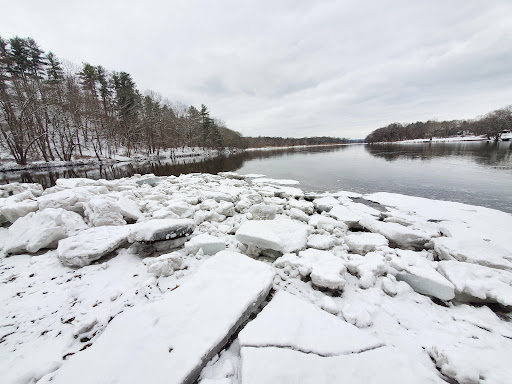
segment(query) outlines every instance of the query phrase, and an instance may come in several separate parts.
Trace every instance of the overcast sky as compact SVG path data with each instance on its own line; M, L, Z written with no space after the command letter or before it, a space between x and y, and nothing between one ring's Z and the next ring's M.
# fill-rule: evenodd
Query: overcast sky
M246 135L291 136L295 137L323 135L356 138L363 138L374 129L391 123L435 119L471 118L512 103L512 1L477 0L423 1L400 0L348 1L264 0L167 1L133 0L113 1L0 0L1 17L0 35L5 38L14 36L33 37L45 51L53 51L58 57L78 63L100 64L109 69L129 72L141 90L151 89L174 101L195 105L206 104L213 115L225 121L227 126Z

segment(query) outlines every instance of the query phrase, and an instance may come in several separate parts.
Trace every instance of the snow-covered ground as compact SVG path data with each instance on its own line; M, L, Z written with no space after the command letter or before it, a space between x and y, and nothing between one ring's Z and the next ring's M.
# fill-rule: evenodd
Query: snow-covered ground
M487 208L387 193L362 195L342 191L335 193L305 193L291 180L264 179L264 175L244 175L228 172L217 175L201 174L161 177L147 175L115 180L59 179L56 186L43 190L39 184L11 184L0 186L0 297L0 383L189 383L216 384L241 383L508 383L512 375L512 241L512 215Z
M469 135L468 136L464 136L442 137L434 137L430 140L431 139L416 139L406 140L395 142L393 143L414 143L437 142L447 142L470 141L483 141L487 140L487 136L485 135L479 136Z
M144 153L133 153L130 157L118 154L108 157L100 155L99 160L93 150L83 148L82 153L83 157L77 157L70 161L32 161L25 165L21 165L17 164L9 153L4 150L0 150L0 171L16 171L59 168L64 167L92 166L109 165L124 162L169 161L186 159L209 158L215 157L221 154L230 154L242 151L238 149L227 149L221 150L199 147L179 147L162 150L159 155L155 154L148 155ZM124 153L121 148L118 153Z

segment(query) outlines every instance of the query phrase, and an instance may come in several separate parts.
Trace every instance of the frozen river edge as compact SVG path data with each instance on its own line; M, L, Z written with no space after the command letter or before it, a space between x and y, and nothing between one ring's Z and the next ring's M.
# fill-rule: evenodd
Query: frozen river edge
M505 383L512 374L509 362L512 352L512 245L510 238L512 215L487 208L388 193L362 195L349 192L325 193L304 193L293 180L273 180L260 175L242 175L228 172L217 175L203 174L161 177L147 175L115 180L59 179L56 186L45 190L38 184L11 184L0 186L0 249L1 320L0 327L0 379L1 383L100 382L202 383L329 382L346 380L356 383L416 382L421 383Z

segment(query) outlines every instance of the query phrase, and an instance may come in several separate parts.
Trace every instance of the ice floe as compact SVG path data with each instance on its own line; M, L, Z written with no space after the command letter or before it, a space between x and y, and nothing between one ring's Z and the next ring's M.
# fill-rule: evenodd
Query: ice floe
M1 383L92 382L188 382L234 384L278 382L309 383L333 382L506 383L512 375L508 358L512 349L512 245L509 232L512 227L512 215L487 208L387 193L359 194L351 192L306 193L288 181L230 173L216 175L202 174L160 177L146 175L116 180L58 179L55 187L44 189L37 184L13 184L0 187L0 305L0 379Z

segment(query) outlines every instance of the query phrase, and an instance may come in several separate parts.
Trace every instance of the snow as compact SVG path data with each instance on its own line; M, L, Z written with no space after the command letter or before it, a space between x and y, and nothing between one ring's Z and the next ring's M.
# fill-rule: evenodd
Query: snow
M377 277L384 275L387 271L387 266L383 256L374 252L369 252L364 256L354 255L350 255L347 265L348 270L359 277L359 286L364 289L372 287L375 283Z
M362 353L343 356L323 357L313 354L308 354L288 349L276 348L242 348L242 383L247 384L280 383L287 384L301 383L308 384L348 383L361 384L394 384L398 383L437 384L445 383L433 373L402 355L397 355L392 348L380 348Z
M328 356L343 355L360 352L380 347L384 344L374 337L361 331L356 327L324 311L312 304L284 291L278 291L261 313L240 332L239 339L241 347L271 347L288 348L306 353L312 353L322 356Z
M402 250L396 249L396 255L391 255L391 260L390 265L397 270L396 279L400 281L404 281L412 287L416 292L437 298L444 301L452 300L455 296L455 292L453 284L435 270L435 264L430 261L431 254L427 251L417 252L409 250Z
M0 207L13 206L12 224L1 214L0 241L0 319L0 382L5 383L48 382L54 376L65 382L86 380L109 371L149 382L173 366L166 365L175 352L173 321L184 321L179 341L194 357L186 360L200 382L240 384L243 380L319 382L328 374L330 382L367 380L360 372L373 372L369 381L391 377L386 367L415 373L411 382L421 382L426 377L452 382L505 383L512 375L509 361L512 333L510 318L512 283L510 264L512 215L487 208L386 193L363 195L342 191L334 193L305 193L297 187L268 183L259 184L237 175L186 174L178 177L147 175L109 181L84 179L60 182L45 190L36 184L16 184L0 187ZM262 341L276 341L256 324L270 312L278 313L270 327L279 327L280 340L288 340L293 347L279 347L275 355L276 346L242 346L235 331L224 317L231 307L239 279L244 286L260 280L251 276L263 267L269 274L265 287L272 290L268 305L255 317L243 317L246 328L259 327ZM328 342L337 331L321 329L324 315L379 341L383 346L367 351L333 356L320 352ZM256 205L275 207L275 217L265 220L255 220ZM302 303L287 311L276 299L286 292ZM179 299L170 299L205 274L204 285ZM263 297L246 301L229 319L238 318L246 304L251 312ZM234 252L221 267L211 269L209 263L226 252ZM241 262L249 267L245 271L219 272ZM207 337L216 337L222 343L198 348ZM247 373L262 362L267 372ZM121 359L137 373L122 372ZM292 318L302 321L301 331L289 336L297 327ZM408 382L408 373L402 372L395 382ZM224 323L222 333L210 329L211 318L218 328ZM258 351L257 361L245 359L254 350ZM88 228L101 222L122 224ZM26 203L34 213L15 208ZM305 348L304 339L313 353L291 348ZM16 253L8 257L5 251L10 248ZM349 345L337 341L336 349ZM364 223L371 232L360 232ZM296 313L304 304L310 308Z
M52 378L51 383L104 383L121 382L126 384L146 382L155 383L193 383L207 362L217 353L237 329L259 305L267 295L272 285L274 273L267 265L237 253L224 251L206 261L192 279L154 302L127 310L115 318L92 346L66 361ZM51 379L47 377L42 382L47 382Z
M274 266L278 268L282 268L289 272L294 271L304 277L310 277L313 284L319 287L334 290L340 290L344 288L346 282L344 276L346 269L342 259L327 251L317 250L312 248L299 252L299 256L290 253L286 254L274 261Z
M274 219L277 212L277 207L272 205L259 204L255 204L250 207L249 212L252 216L252 219L257 220L272 220Z
M423 230L405 226L397 223L379 221L374 219L364 218L359 221L360 225L372 232L380 234L389 240L389 241L407 249L423 249L430 240L433 237Z
M126 219L130 219L136 221L142 218L143 215L135 201L131 199L124 196L120 196L117 201L117 205L120 213Z
M437 238L433 240L434 250L439 259L446 260L454 260L482 265L493 268L512 271L512 252L498 245L483 240L475 239L461 239L450 237L445 237L441 238Z
M196 226L193 221L189 219L154 219L148 221L130 225L130 233L128 237L128 242L151 242L163 240L171 240L191 234Z
M376 233L350 233L345 238L345 242L348 246L351 252L357 253L363 255L369 252L375 251L377 248L388 245L388 241L385 237L380 234Z
M456 298L461 301L498 303L507 306L512 306L512 273L485 267L478 265L453 261L440 261L438 267L438 271L455 286L456 294Z
M8 237L3 249L3 252L7 254L21 253L25 252L34 253L44 248L56 248L58 241L77 231L88 228L81 216L73 212L66 211L62 209L56 209L50 208L45 210L29 214L17 220L8 230Z
M327 214L335 219L343 222L350 228L358 226L359 222L362 218L361 216L356 214L346 207L342 205L337 205L332 208Z
M289 204L290 208L295 208L300 210L308 214L313 214L314 210L315 207L314 207L313 203L310 202L305 200L300 200L290 199Z
M225 240L208 234L202 234L197 236L190 239L185 245L185 249L191 253L195 254L200 248L204 254L211 255L215 254L218 252L225 250L226 247Z
M321 250L325 250L333 248L336 243L336 238L330 235L314 234L310 235L307 241L307 246L313 248Z
M156 257L149 257L144 259L143 261L146 266L149 273L152 273L158 276L168 276L172 275L176 271L182 269L183 265L183 257L177 252L171 252L173 253L166 254Z
M38 210L38 206L36 201L29 201L25 200L25 201L8 204L8 203L0 208L0 217L4 218L6 219L2 221L8 221L14 223L18 219L25 216L30 213Z
M94 197L84 204L84 214L91 226L99 227L100 226L116 226L125 225L126 222L120 212L119 206L112 200L99 197Z
M280 219L274 220L266 220L248 221L244 222L236 232L236 239L242 243L255 246L262 249L270 249L282 253L282 254L303 249L306 245L308 233L308 227L304 224L299 223L291 220Z
M85 230L74 236L69 237L59 241L57 252L60 261L66 266L77 268L83 267L115 250L127 241L131 229L127 226L103 226Z
M339 205L339 201L334 197L330 196L325 196L327 197L316 198L318 199L313 200L314 207L320 212L328 212L334 207Z

